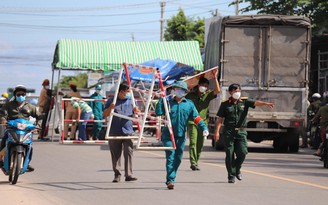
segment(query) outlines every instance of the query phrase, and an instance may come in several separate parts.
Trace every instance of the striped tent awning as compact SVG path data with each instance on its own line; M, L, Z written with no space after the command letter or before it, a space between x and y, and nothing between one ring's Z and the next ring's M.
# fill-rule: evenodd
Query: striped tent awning
M203 64L200 52L198 41L174 41L152 42L143 41L137 42L126 42L104 41L83 40L63 39L58 41L56 48L52 65L54 69L75 70L100 70L104 71L113 70L119 70L123 62L135 64L138 64L158 58L163 59L168 59L194 67L197 70L203 70Z

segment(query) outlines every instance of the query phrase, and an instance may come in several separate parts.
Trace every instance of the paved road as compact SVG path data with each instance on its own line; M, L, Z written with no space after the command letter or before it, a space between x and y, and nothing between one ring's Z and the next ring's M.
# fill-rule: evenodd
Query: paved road
M36 141L34 145L35 151L32 163L36 171L22 175L16 185L8 184L6 175L0 174L0 198L1 204L77 204L81 205L88 204L104 204L143 205L154 204L158 205L171 203L193 205L202 204L263 204L267 205L288 204L309 204L314 205L327 204L325 196L328 192L328 169L324 169L319 160L310 154L314 150L302 149L298 154L286 154L274 153L270 146L266 144L255 145L250 143L250 150L242 170L244 180L235 184L228 184L224 161L224 153L220 151L214 151L210 146L210 141L207 139L200 166L201 171L190 171L187 151L184 155L184 159L178 173L175 190L167 190L165 184L165 160L163 151L134 151L134 175L140 179L136 182L123 182L116 184L112 183L113 175L111 167L109 150L106 145L62 145L57 142L42 142Z

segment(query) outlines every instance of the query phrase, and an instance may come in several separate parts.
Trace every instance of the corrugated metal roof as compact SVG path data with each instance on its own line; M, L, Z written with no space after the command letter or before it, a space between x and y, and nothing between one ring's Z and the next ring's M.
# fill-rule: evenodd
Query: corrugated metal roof
M196 41L174 41L152 42L143 41L137 42L127 42L105 41L82 40L70 39L63 39L58 41L56 48L52 65L54 69L79 70L101 70L105 71L112 70L119 70L119 69L123 62L135 64L139 64L151 60L158 58L163 59L168 59L188 65L193 67L197 70L203 70L203 64L199 48L199 43Z

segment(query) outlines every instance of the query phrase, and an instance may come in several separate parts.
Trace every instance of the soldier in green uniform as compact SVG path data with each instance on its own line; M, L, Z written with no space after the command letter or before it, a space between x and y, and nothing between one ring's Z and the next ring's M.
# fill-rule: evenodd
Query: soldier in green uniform
M215 77L215 90L208 90L209 84L209 80L205 77L200 78L198 84L193 92L189 92L186 96L187 99L191 100L194 104L200 116L204 121L207 126L207 115L209 108L210 101L216 98L217 95L220 91L219 83L217 77L218 69L212 71ZM198 163L203 147L204 141L204 137L202 132L198 129L196 124L192 121L189 121L188 124L189 148L190 164L191 164L190 168L194 171L199 170Z
M229 93L231 96L227 101L222 102L217 114L218 118L219 117L216 130L214 134L214 140L217 141L220 136L219 132L223 122L224 124L222 135L225 145L226 158L225 159L226 168L228 173L228 183L235 183L235 176L238 180L242 180L242 176L240 170L243 162L248 152L247 147L247 133L244 129L246 125L246 118L249 107L254 108L257 106L267 106L273 108L274 104L269 102L257 101L250 100L246 98L241 98L241 88L239 84L231 84L228 89Z

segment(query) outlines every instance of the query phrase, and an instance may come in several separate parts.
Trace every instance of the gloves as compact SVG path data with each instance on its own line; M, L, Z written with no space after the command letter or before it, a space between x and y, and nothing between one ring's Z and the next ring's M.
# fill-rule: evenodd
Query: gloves
M209 131L208 130L204 130L203 132L203 136L206 137L209 135Z

